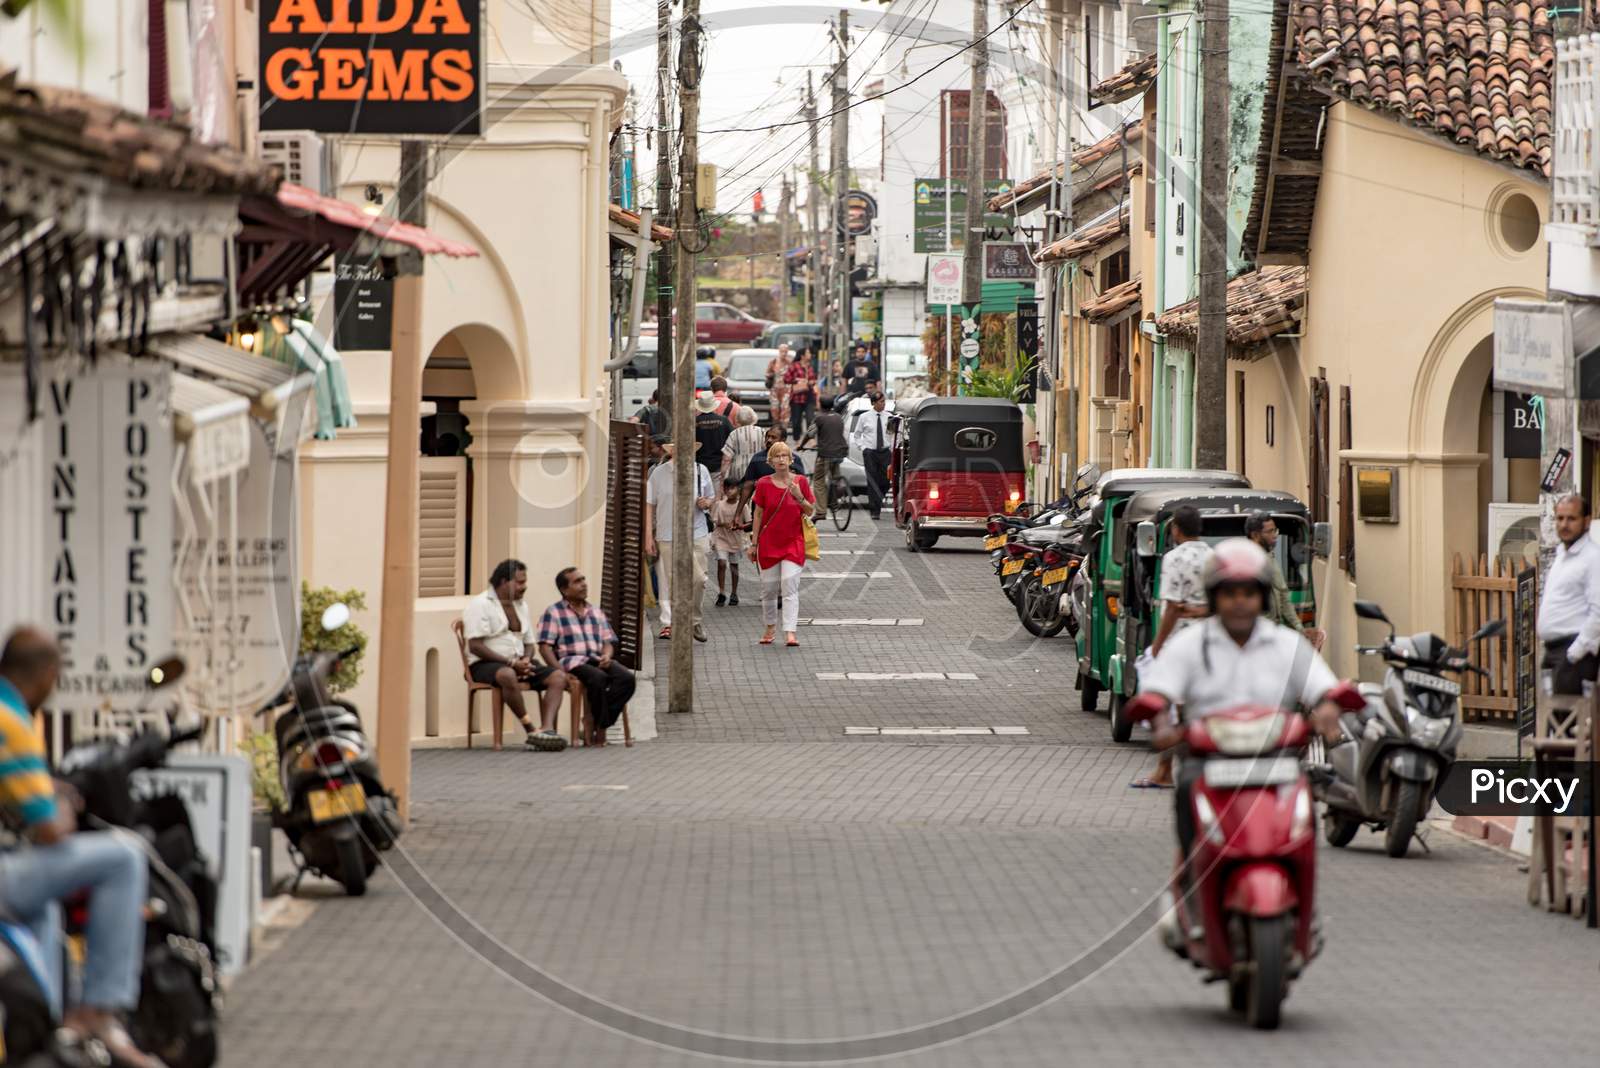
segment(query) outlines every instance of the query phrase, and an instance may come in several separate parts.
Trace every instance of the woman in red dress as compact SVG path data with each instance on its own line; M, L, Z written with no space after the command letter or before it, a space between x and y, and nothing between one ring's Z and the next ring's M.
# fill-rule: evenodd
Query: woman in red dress
M759 568L761 583L761 601L765 631L759 644L773 644L779 619L778 601L782 597L782 619L786 647L799 646L797 634L799 580L806 563L803 520L813 515L815 499L808 480L795 475L792 470L793 452L785 442L777 441L768 448L767 461L775 472L758 480L752 499L754 507L753 540L747 555Z

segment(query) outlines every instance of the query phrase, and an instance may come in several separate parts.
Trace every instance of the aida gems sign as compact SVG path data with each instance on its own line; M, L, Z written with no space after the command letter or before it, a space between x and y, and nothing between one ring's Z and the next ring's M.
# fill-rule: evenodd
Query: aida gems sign
M483 51L482 46L483 0L259 0L260 128L267 130L310 130L326 133L476 135L482 132Z

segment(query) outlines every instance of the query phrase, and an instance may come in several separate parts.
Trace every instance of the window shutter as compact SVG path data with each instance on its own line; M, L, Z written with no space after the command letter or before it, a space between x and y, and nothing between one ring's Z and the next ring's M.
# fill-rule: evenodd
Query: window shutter
M1324 377L1318 376L1310 380L1310 442L1308 503L1311 510L1313 522L1326 522L1329 518L1329 402L1328 383Z
M423 457L420 461L419 484L419 597L457 596L465 592L466 459L462 457Z
M1354 537L1355 507L1353 473L1353 464L1342 456L1339 465L1340 489L1339 542L1339 566L1353 575L1355 570L1355 552ZM1352 448L1352 424L1351 391L1349 386L1341 386L1340 397L1340 448L1347 451Z
M647 427L630 421L612 420L610 426L604 554L600 603L618 636L616 661L636 671L642 666L643 611L645 560L643 547L644 525Z

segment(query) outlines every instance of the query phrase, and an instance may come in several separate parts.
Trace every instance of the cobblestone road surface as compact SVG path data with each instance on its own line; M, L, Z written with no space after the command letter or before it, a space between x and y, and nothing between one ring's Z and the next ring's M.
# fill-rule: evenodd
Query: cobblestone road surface
M1103 717L1077 711L1067 641L1026 641L979 552L961 548L911 556L886 521L876 532L858 515L858 538L824 537L824 549L870 552L870 557L825 555L814 571L888 571L890 579L806 579L802 617L923 619L922 626L805 626L802 649L761 648L754 582L739 609L706 609L713 642L701 648L695 715L662 718L662 741L561 755L453 750L416 753L414 825L402 844L426 880L379 875L365 899L322 898L302 925L273 933L271 949L235 985L228 1004L225 1064L276 1065L310 1056L361 1065L696 1065L710 1060L628 1038L553 1007L481 962L413 900L407 885L446 899L512 952L592 996L652 1018L723 1034L806 1041L881 1033L949 1017L1027 987L1099 942L1158 892L1169 859L1169 796L1126 788L1149 761L1141 748L1112 746ZM1327 949L1293 990L1281 1033L1248 1033L1223 1008L1224 996L1144 936L1091 979L1029 1015L956 1043L891 1057L891 1065L1094 1065L1124 1062L1435 1065L1587 1062L1600 1046L1600 936L1521 904L1522 877L1504 856L1438 831L1430 855L1391 862L1371 835L1320 857ZM917 738L845 736L846 726L1026 726L1026 736ZM816 675L853 671L977 674L977 680L818 681Z

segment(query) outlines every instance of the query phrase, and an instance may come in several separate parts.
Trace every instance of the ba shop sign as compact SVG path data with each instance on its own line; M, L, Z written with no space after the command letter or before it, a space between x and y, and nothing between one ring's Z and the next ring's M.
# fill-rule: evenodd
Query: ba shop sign
M482 61L482 0L259 0L261 130L310 130L327 133L474 135L481 133Z

